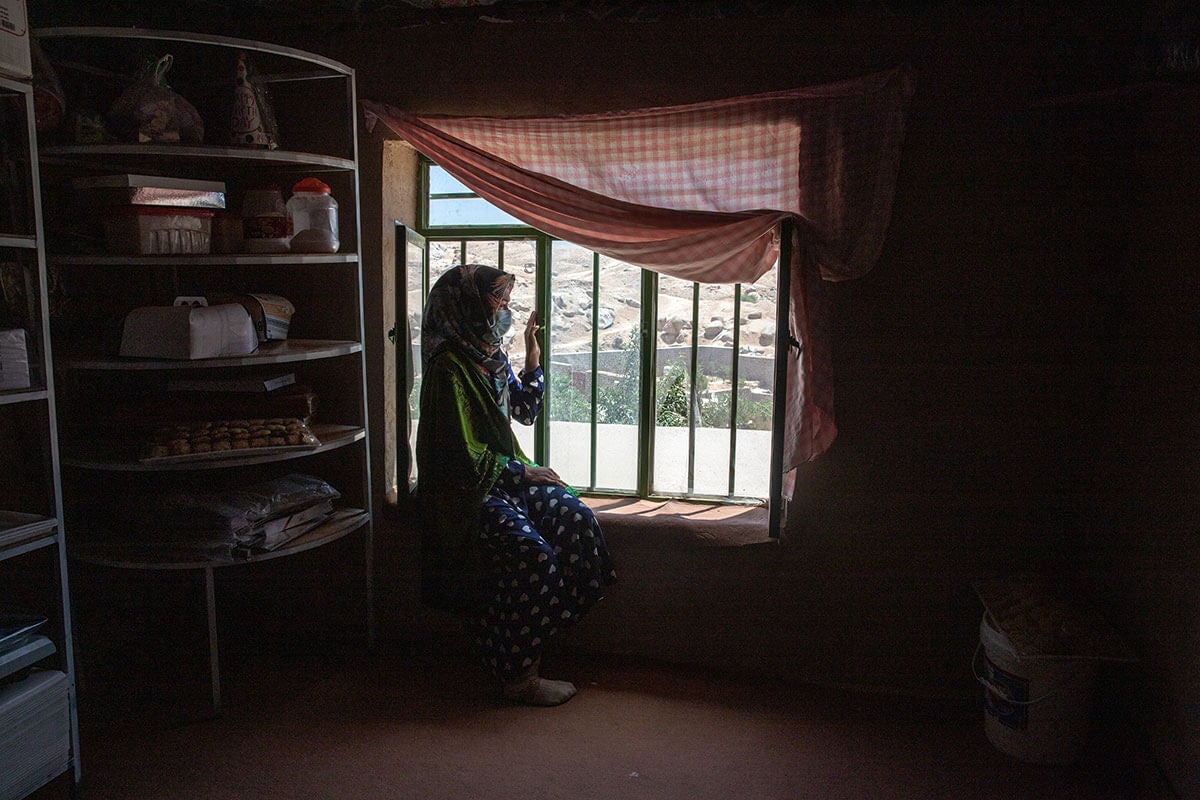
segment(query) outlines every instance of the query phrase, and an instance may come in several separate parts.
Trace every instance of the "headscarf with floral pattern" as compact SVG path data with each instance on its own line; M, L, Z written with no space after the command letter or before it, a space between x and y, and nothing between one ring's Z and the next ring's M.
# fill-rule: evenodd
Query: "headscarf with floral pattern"
M508 298L515 282L515 276L493 267L476 264L464 264L450 268L436 281L427 298L422 326L421 350L423 367L427 368L430 360L446 342L453 342L491 378L499 396L507 385L508 360L494 326L498 313Z

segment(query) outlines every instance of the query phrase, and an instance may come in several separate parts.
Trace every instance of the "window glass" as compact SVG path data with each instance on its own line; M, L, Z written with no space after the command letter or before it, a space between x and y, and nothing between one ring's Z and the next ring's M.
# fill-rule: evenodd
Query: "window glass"
M523 225L520 221L496 207L486 200L475 195L464 185L452 177L442 168L430 165L429 170L429 226L434 227L479 226L492 225Z
M768 497L770 481L769 469L772 440L772 429L777 282L777 266L753 283L741 286L741 319L740 341L734 494L745 497Z
M655 309L642 308L643 270L567 242L555 241L527 227L529 238L509 239L519 222L498 211L435 165L430 167L430 225L504 225L510 228L494 238L467 237L428 242L430 285L451 265L467 262L499 266L517 277L510 305L514 320L505 345L516 372L525 366L524 326L536 303L540 269L549 271L549 306L539 312L548 391L543 419L549 444L542 458L576 488L637 494L640 469L648 470L653 494L755 497L768 496L773 393L776 277L774 269L752 285L701 285L659 274ZM653 446L644 465L639 420L643 392L655 393ZM535 426L513 425L516 437L527 454L537 459ZM642 348L654 346L654 384L643 378ZM549 242L550 264L541 264L541 242ZM642 330L654 330L654 341L642 341Z
M460 241L432 241L428 242L429 262L429 287L432 288L442 274L453 266L463 263L465 243Z
M495 240L488 240L478 241L470 240L465 243L465 252L464 263L479 264L494 267L499 267L499 242Z
M693 414L692 391L692 378L690 366L691 347L695 334L693 327L693 283L661 274L658 281L658 316L656 328L656 380L653 490L660 493L683 494L688 492L688 470L690 447L689 425Z
M513 317L513 326L506 340L506 347L515 372L520 373L525 363L524 329L530 314L536 308L536 248L534 240L507 240L496 243L502 255L503 269L516 277L510 300L510 307Z
M551 291L548 325L552 351L552 360L547 371L551 384L549 414L550 462L566 482L578 487L591 487L593 409L591 405L593 334L591 315L593 287L593 254L584 248L565 242L557 241L552 244Z
M721 496L729 493L730 453L730 385L735 352L733 334L735 325L734 312L736 289L732 284L704 284L699 287L699 296L695 345L697 408L693 446L693 477L691 491L701 494Z
M598 336L597 405L597 440L601 449L596 460L596 488L636 493L638 486L638 430L641 389L641 291L642 269L601 255L599 262Z

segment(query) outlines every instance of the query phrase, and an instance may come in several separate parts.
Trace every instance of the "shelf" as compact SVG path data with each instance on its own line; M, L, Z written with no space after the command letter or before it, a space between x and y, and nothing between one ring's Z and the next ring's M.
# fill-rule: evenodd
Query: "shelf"
M0 390L0 405L15 404L20 403L40 401L47 399L47 393L45 389L33 387L28 389L8 390Z
M175 164L189 162L232 162L243 166L261 164L273 166L290 166L352 171L356 169L356 163L350 159L304 152L196 145L130 144L101 144L97 145L62 145L40 147L39 153L43 162L61 160L73 163L85 161L109 171L117 168L115 163L126 164L148 161L161 162L165 159ZM133 159L118 162L117 159Z
M176 89L194 104L213 140L202 143L132 142L78 144L65 128L52 141L44 137L33 157L39 166L49 241L62 243L60 254L45 253L44 264L63 269L62 280L79 300L76 316L66 315L55 347L49 407L60 416L61 466L69 472L63 503L71 536L57 535L59 545L75 561L134 570L193 570L204 574L214 711L221 707L213 568L281 558L325 545L358 530L363 534L368 644L374 636L370 465L365 394L365 357L359 215L355 70L324 57L282 46L208 34L112 27L37 28L30 32L54 67L67 95L104 109L118 100L129 87L145 52L173 54ZM93 217L81 215L72 179L123 172L225 181L231 199L257 186L320 174L340 198L343 252L334 253L215 253L188 255L118 255L105 252ZM291 468L339 482L344 504L365 507L339 510L312 530L272 552L211 554L161 543L155 548L144 544L156 531L139 523L140 549L122 535L121 523L88 503L100 496L131 503L138 494L185 485L238 484ZM344 424L308 424L321 443L313 448L262 448L142 462L148 453L141 430L129 431L125 407L145 399L155 418L175 411L183 422L193 417L156 392L173 377L237 377L252 369L296 365L315 395L338 398L325 415ZM317 338L266 342L247 355L193 360L119 357L112 341L125 305L162 303L177 295L249 290L280 292L304 307L304 333ZM233 145L227 134L234 76L240 53L250 54L258 79L271 85L272 105L280 122L279 150ZM76 531L96 525L91 543ZM234 417L273 417L290 415L259 413Z
M256 366L316 360L336 357L362 352L362 343L340 340L315 340L289 339L277 342L269 342L262 345L254 353L237 357L188 360L135 359L116 356L104 356L72 358L64 359L61 363L69 369L123 371L209 369L245 366Z
M37 238L33 236L9 234L0 234L0 247L18 248L25 249L36 249L38 245Z
M55 654L56 648L53 642L44 635L33 635L16 646L0 652L0 678L5 678L19 671Z
M66 27L36 28L32 30L33 37L39 39L79 39L88 40L100 38L127 39L147 39L157 41L170 41L174 44L186 43L236 49L259 53L268 53L308 64L318 65L330 70L330 76L350 76L354 71L344 64L316 54L280 45L231 37L189 32L116 27Z
M358 254L347 252L330 254L215 254L193 255L47 255L47 262L52 265L65 266L126 267L156 266L186 267L193 266L248 266L265 265L291 266L299 264L357 264Z
M74 684L75 680L70 591L66 565L66 542L53 380L54 368L50 338L50 281L45 266L45 243L34 80L0 77L0 95L4 95L0 133L7 154L0 183L0 260L16 264L18 297L6 291L10 325L23 328L30 387L0 391L0 477L4 508L0 509L0 561L4 562L1 594L11 605L47 621L54 641L22 626L18 635L10 625L0 662L0 797L28 797L67 771L72 795L77 793L81 772ZM28 52L28 37L6 37L5 53Z
M73 451L65 453L62 459L63 465L92 470L126 472L153 472L209 470L271 463L306 457L347 446L363 439L366 433L362 427L327 424L311 424L310 428L321 442L320 446L309 449L267 453L256 455L249 451L242 455L166 464L144 464L139 459L141 449L139 444L122 445L100 442L79 442Z
M0 510L0 561L36 549L56 543L58 526L57 520L33 514L12 511Z
M127 569L164 570L182 570L239 565L264 561L287 556L327 544L367 525L370 520L370 514L362 509L338 509L328 520L294 540L272 551L251 554L244 557L222 556L207 556L201 553L178 552L170 553L114 553L112 548L97 548L90 550L84 545L73 547L69 554L76 560L96 565Z

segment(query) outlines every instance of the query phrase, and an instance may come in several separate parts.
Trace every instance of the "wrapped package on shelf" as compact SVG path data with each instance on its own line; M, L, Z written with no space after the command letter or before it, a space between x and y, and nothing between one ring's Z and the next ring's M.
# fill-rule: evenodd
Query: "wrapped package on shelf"
M291 473L281 477L234 488L212 491L184 489L162 493L148 493L133 504L125 498L110 497L98 501L96 510L116 523L88 543L86 547L93 552L136 554L166 551L204 553L221 556L246 555L248 551L273 549L320 524L333 510L332 503L341 496L340 492L321 478L303 473Z
M241 304L224 304L212 306L147 306L134 309L125 316L119 354L124 357L190 360L221 357L235 357L252 353L258 348L258 337L249 314Z
M237 295L215 295L208 298L209 302L239 303L246 309L254 323L259 342L287 340L291 321L296 309L289 299L274 294L258 293Z
M0 391L30 388L30 375L25 330L18 328L7 330L0 330Z

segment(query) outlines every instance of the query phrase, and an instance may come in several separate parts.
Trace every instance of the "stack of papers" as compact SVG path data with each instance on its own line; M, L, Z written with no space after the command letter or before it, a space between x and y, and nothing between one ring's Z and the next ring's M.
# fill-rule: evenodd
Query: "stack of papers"
M0 688L0 797L24 797L65 771L70 765L70 722L68 702L68 680L64 673L56 671L35 671L27 678Z

